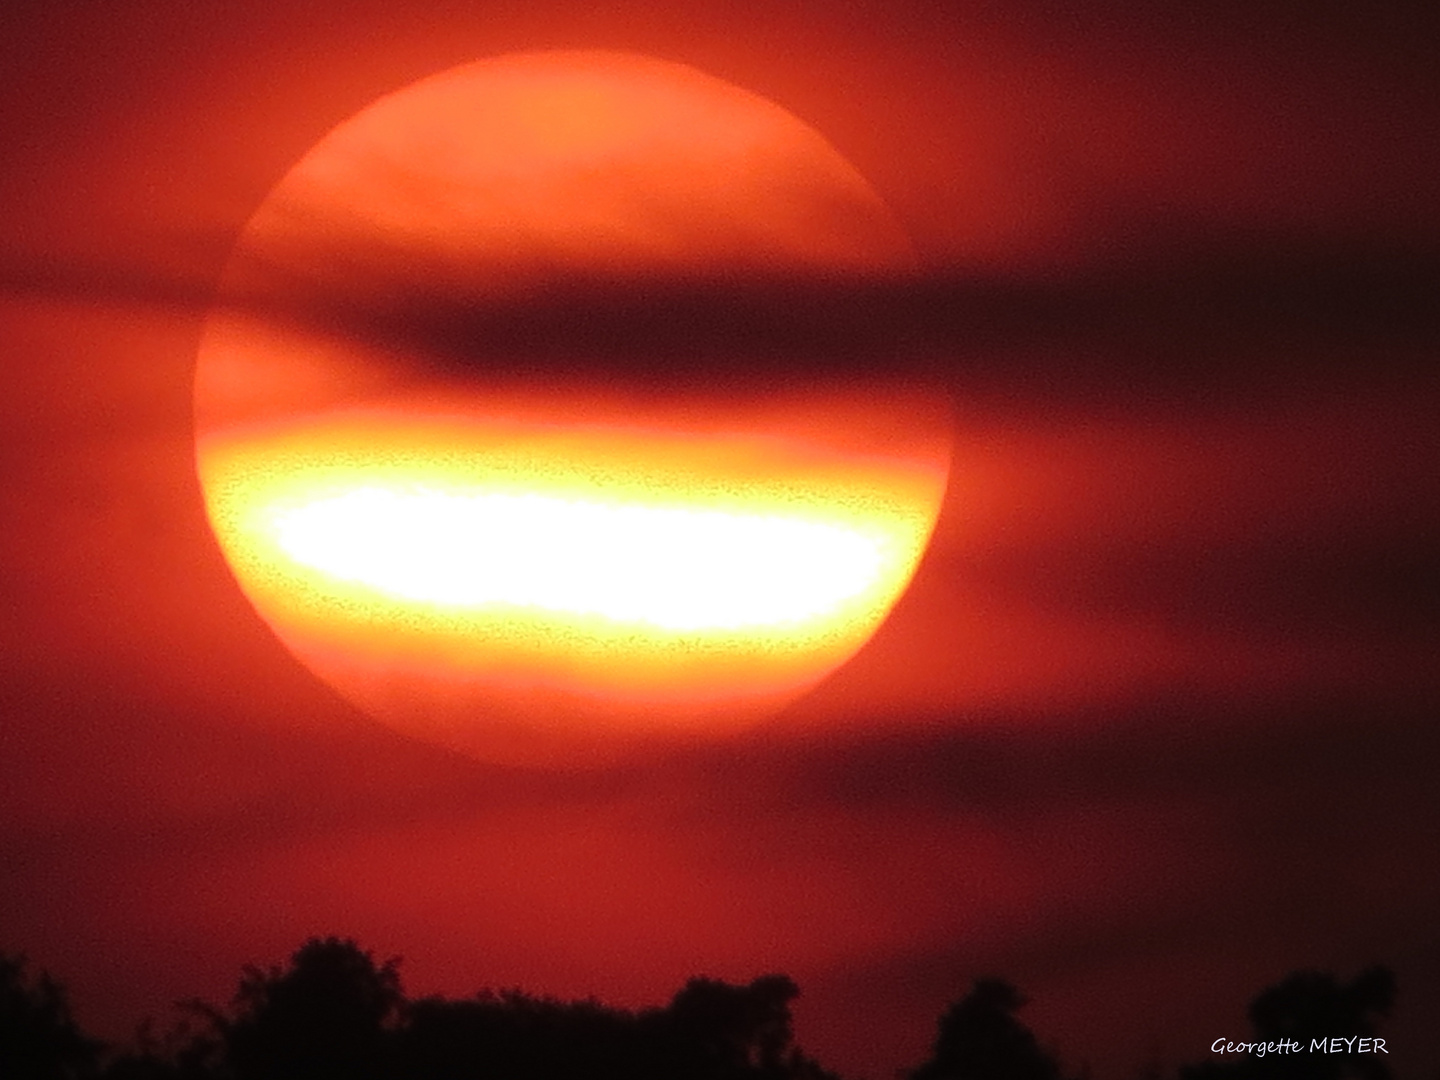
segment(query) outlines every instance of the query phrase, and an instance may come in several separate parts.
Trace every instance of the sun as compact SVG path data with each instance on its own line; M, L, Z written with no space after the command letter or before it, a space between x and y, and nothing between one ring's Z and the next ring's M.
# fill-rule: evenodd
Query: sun
M528 371L484 336L437 355L426 312L567 311L549 298L590 289L602 298L671 283L862 280L908 272L914 259L903 231L858 173L817 133L777 105L683 65L623 54L562 52L514 55L462 66L387 96L330 132L275 188L241 234L201 344L196 374L197 466L211 524L239 584L261 615L303 663L369 714L399 729L492 761L599 763L640 746L716 737L773 712L849 658L873 633L910 581L933 529L949 466L949 409L935 394L886 381L881 355L870 378L827 379L820 363L800 382L707 385L702 361L681 345L638 369L621 357L591 358L584 324L570 334L565 362Z

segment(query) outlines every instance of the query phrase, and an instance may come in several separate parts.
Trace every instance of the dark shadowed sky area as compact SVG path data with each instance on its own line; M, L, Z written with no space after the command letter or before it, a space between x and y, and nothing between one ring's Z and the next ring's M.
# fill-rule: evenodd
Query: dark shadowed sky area
M381 955L401 954L408 989L458 995L495 985L631 1005L662 1002L693 973L738 980L782 970L799 982L798 1040L846 1077L884 1080L927 1056L937 1014L979 975L1003 974L1032 998L1022 1017L1070 1064L1123 1080L1147 1061L1201 1061L1216 1036L1242 1037L1247 999L1291 970L1392 966L1400 988L1388 1033L1401 1080L1440 1069L1440 729L1440 16L1425 4L1169 3L569 2L11 3L0 18L0 950L23 951L69 986L81 1021L115 1039L182 996L228 997L243 963L279 961L311 933L352 935ZM579 775L481 765L389 731L346 704L291 657L240 593L208 528L193 465L191 379L205 309L236 235L272 186L330 128L382 94L451 65L511 51L563 47L626 49L692 65L777 101L822 132L871 182L910 234L924 266L907 280L820 288L773 281L726 293L682 283L656 297L577 295L523 309L477 312L423 288L356 309L291 312L464 367L482 342L506 374L583 375L642 387L668 377L672 343L698 342L689 382L911 373L946 388L958 417L953 473L934 541L908 593L862 653L771 723L719 746Z

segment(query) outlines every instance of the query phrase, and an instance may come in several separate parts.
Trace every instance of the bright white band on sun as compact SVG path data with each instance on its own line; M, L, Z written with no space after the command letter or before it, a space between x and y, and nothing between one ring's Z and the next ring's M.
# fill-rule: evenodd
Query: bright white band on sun
M643 624L669 631L735 630L803 622L824 616L872 587L887 561L883 540L840 525L769 514L740 514L708 509L594 502L541 495L366 486L275 512L270 522L275 542L291 559L328 577L370 589L393 598L451 608L505 607L601 618L619 624Z
M481 710L502 699L523 715L570 716L578 701L637 726L743 721L749 703L777 700L815 681L862 645L901 594L923 552L944 480L943 463L850 452L788 431L760 434L535 420L512 412L494 416L353 409L214 435L199 443L197 457L210 520L238 580L257 608L298 655L354 690L367 707L402 708L422 726L437 723L452 690Z

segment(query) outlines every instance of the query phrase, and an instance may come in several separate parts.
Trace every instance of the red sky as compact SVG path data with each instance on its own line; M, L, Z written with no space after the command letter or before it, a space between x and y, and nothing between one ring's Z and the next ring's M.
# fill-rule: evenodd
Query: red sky
M800 982L799 1039L829 1067L878 1080L924 1059L938 1012L981 974L1005 974L1033 998L1024 1018L1071 1063L1126 1078L1145 1060L1198 1061L1217 1035L1242 1035L1247 998L1292 969L1392 965L1401 991L1391 1030L1401 1077L1432 1073L1440 1059L1440 938L1435 930L1440 609L1440 324L1425 306L1440 280L1440 85L1436 18L1393 5L1039 4L600 5L325 2L246 6L129 1L106 5L10 4L0 19L0 470L0 872L0 948L25 951L69 985L83 1021L114 1037L182 995L227 996L243 963L279 960L311 933L350 933L381 954L401 953L409 989L460 994L499 984L629 1004L660 1001L696 972L739 980L780 969ZM863 653L769 727L710 751L578 777L483 767L387 731L351 709L289 656L239 593L209 533L193 471L189 384L205 299L244 220L297 157L335 124L382 93L454 64L511 50L616 47L691 64L776 100L827 135L894 208L926 262L928 277L904 303L959 416L955 470L936 539L910 592Z

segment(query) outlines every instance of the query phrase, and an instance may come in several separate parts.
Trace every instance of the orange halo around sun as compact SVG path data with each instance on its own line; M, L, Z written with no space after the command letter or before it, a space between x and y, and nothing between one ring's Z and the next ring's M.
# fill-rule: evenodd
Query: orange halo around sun
M752 722L820 679L863 646L908 584L933 529L949 465L945 408L907 391L822 385L751 401L696 392L647 404L603 386L439 383L400 348L305 324L293 314L319 295L357 301L417 288L485 299L522 296L558 279L606 284L639 274L873 274L906 270L911 256L902 233L858 174L812 130L774 104L683 66L604 52L513 55L456 69L386 97L330 133L276 188L242 234L201 348L197 373L197 462L210 520L231 567L251 602L298 657L353 702L397 728L495 760L595 761L638 741L704 736Z

